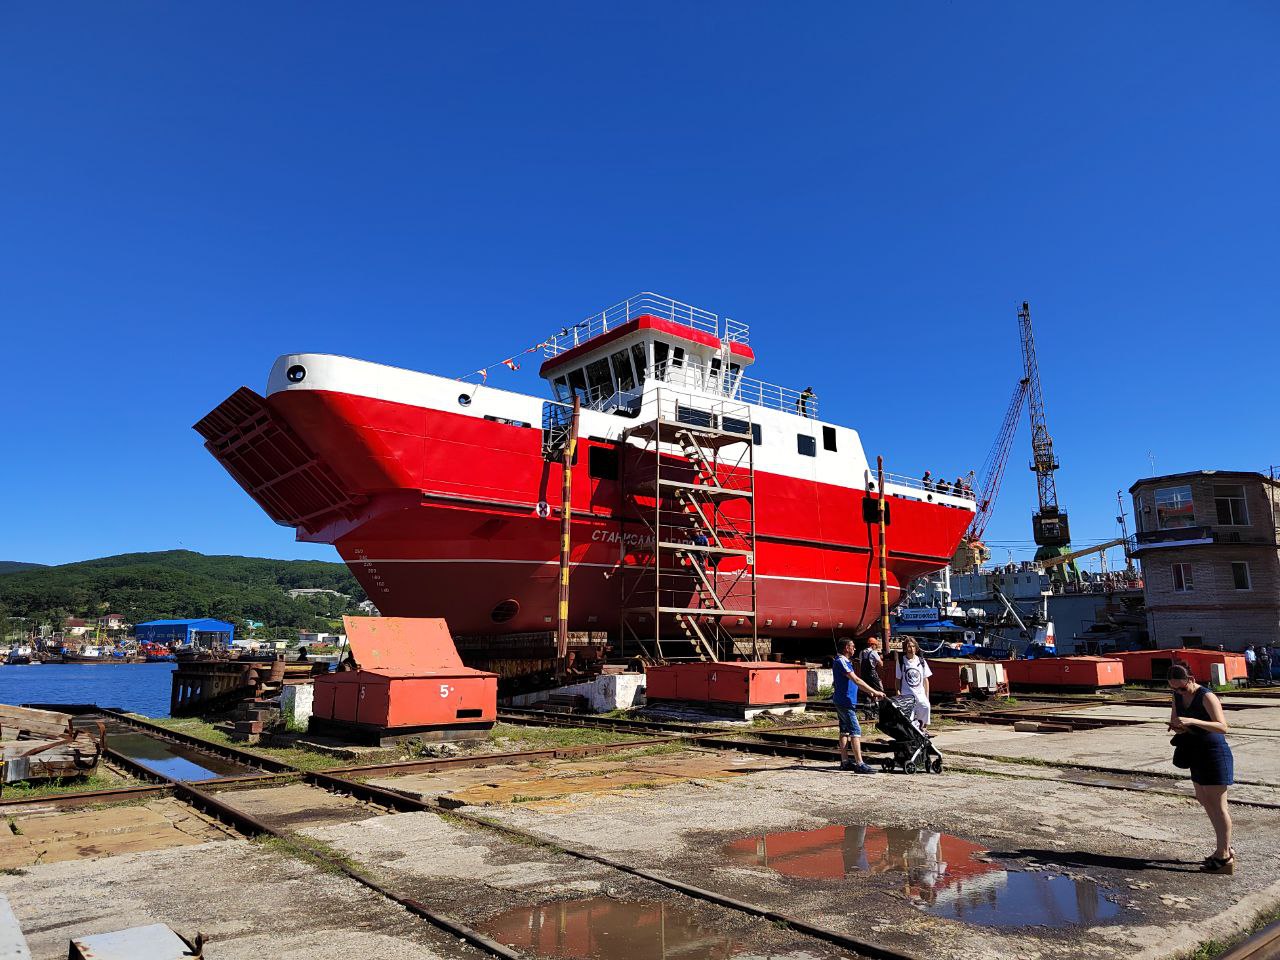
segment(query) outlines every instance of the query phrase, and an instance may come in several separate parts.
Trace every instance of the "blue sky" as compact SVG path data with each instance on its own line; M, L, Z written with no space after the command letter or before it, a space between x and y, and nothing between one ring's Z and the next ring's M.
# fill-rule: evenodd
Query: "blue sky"
M1031 300L1052 432L1063 464L1058 489L1079 543L1114 535L1115 493L1152 469L1257 468L1280 461L1274 401L1280 277L1276 54L1280 13L1273 4L778 3L7 4L0 14L0 313L4 336L0 558L56 563L127 551L177 548L280 557L337 557L272 524L204 451L190 425L242 383L261 390L274 356L292 350L336 352L443 374L485 365L637 290L655 290L752 323L758 377L818 389L825 417L860 429L866 448L900 472L959 472L982 464L1018 372L1016 304ZM1025 555L1035 495L1025 417L989 539ZM492 384L537 390L528 371L494 374Z

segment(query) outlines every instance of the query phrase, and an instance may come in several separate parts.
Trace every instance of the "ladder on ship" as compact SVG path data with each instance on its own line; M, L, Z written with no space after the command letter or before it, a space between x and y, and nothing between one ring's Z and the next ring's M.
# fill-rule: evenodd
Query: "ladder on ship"
M750 407L737 401L714 401L660 388L645 400L637 424L624 431L626 446L622 480L629 513L641 522L643 534L626 549L622 572L622 634L653 659L667 659L663 639L688 642L701 660L722 660L737 653L758 657L755 519L755 483L753 429Z

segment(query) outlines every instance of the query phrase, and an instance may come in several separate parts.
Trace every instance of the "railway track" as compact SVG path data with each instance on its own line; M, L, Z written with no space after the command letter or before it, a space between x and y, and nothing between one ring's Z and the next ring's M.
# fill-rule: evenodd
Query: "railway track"
M688 884L672 877L585 850L566 847L562 841L551 841L537 834L458 811L407 792L350 779L355 776L390 775L426 769L441 769L625 750L654 743L686 741L719 743L716 734L699 735L681 734L643 740L565 748L347 767L328 771L306 771L275 759L217 744L220 755L247 763L266 759L271 769L260 775L207 781L199 787L167 777L110 750L107 755L140 778L165 782L180 799L249 836L271 835L297 847L431 923L496 956L519 959L522 955L454 919L434 912L420 902L395 893L367 875L288 832L281 831L209 792L204 786L270 781L276 773L285 773L308 784L395 812L427 812L463 820L473 825L561 852L576 859L596 863L659 885L674 892L757 918L787 925L798 932L876 960L918 960L912 955L814 924L800 918ZM201 749L207 742L113 710L109 714L146 731ZM655 724L637 721L624 724L631 730L652 728ZM567 726L601 726L589 723L566 723Z

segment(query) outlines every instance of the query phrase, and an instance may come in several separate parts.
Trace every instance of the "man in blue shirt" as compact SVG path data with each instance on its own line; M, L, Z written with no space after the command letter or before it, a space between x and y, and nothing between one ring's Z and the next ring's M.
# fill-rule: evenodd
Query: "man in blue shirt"
M860 687L874 702L884 698L884 694L871 686L856 674L853 662L854 643L852 639L842 638L838 644L838 654L833 662L833 692L832 701L837 714L839 726L839 747L842 769L861 774L872 774L877 772L863 761L860 742L861 730L856 714L857 692ZM848 760L851 748L854 761Z

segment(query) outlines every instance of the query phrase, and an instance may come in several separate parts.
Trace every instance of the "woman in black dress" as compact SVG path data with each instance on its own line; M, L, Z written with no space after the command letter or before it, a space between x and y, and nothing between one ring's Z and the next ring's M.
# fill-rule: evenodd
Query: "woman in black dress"
M1168 682L1174 694L1169 729L1189 737L1184 748L1190 761L1190 771L1196 797L1208 816L1215 831L1217 846L1213 855L1205 859L1202 870L1214 873L1234 873L1235 858L1231 843L1232 822L1228 810L1227 789L1233 782L1233 755L1224 735L1228 728L1221 702L1214 693L1194 680L1185 666L1175 663L1169 668Z

